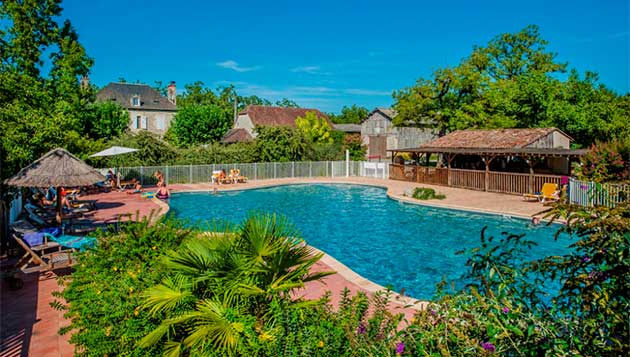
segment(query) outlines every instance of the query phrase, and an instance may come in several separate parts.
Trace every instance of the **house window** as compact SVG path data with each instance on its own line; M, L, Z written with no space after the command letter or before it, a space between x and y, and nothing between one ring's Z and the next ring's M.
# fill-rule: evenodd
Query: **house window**
M157 115L156 118L156 129L159 130L165 130L165 119L164 115Z
M147 118L146 116L142 116L141 121L141 128L146 130L147 128Z
M136 116L134 123L134 129L139 129L141 125L141 116Z
M140 97L136 95L132 97L132 106L140 106Z

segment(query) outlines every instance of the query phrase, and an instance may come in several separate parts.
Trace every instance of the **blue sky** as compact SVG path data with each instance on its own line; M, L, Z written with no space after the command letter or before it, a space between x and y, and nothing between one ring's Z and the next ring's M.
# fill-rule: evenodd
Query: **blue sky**
M79 33L81 41L95 61L90 78L99 87L123 77L130 82L176 81L180 90L184 84L200 81L212 87L233 83L240 95L256 95L273 100L288 97L302 106L337 112L342 106L355 103L369 108L392 105L391 91L412 85L420 77L427 77L437 68L457 64L470 53L474 45L484 45L497 34L518 31L529 24L539 24L543 37L550 42L549 49L558 53L558 59L581 71L590 70L599 73L601 82L619 93L630 92L630 11L627 0L585 1L433 1L270 1L179 1L65 0L63 17L71 20Z

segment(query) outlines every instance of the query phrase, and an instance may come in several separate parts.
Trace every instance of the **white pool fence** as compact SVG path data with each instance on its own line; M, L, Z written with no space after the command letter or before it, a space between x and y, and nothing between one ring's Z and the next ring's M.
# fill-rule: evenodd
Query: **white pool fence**
M389 165L384 162L376 162L354 161L348 161L288 162L251 163L232 163L201 165L149 166L120 167L121 178L125 180L137 179L144 185L156 184L156 180L152 175L157 171L162 172L168 184L184 184L205 183L209 182L213 171L224 169L228 174L231 169L240 169L240 175L246 177L250 180L259 180L285 178L307 178L326 177L330 178L341 177L370 177L386 179L389 177ZM104 175L109 169L99 169Z
M630 201L630 184L604 184L587 181L581 181L574 178L570 178L568 192L569 190L569 199L571 203L589 207L602 205L604 206L613 207L622 202Z

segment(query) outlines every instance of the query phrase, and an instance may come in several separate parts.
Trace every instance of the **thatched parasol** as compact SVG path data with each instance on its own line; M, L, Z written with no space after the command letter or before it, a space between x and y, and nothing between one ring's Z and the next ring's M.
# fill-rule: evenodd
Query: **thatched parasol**
M87 186L105 180L104 176L93 168L64 149L58 148L49 152L5 181L7 185L23 187L50 187L52 186L57 188L57 207L58 213L57 218L60 223L62 210L60 188L65 187Z

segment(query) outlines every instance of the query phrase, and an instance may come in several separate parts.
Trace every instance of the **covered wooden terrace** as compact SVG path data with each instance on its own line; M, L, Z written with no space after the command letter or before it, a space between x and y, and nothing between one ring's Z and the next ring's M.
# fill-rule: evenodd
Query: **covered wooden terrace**
M541 148L455 148L433 147L420 147L416 148L389 150L392 154L392 163L390 167L390 179L441 185L487 191L516 194L533 193L548 182L562 184L562 177L570 175L571 162L579 159L587 150ZM491 170L491 164L499 158L509 161L519 157L527 166L529 172L509 172L505 170ZM538 161L549 159L564 161L566 166L561 175L535 172L535 165ZM453 163L457 158L480 158L483 169L468 169L454 168ZM419 163L414 165L405 165L397 156L402 153L410 154L414 162ZM436 167L430 167L430 158L432 154L437 154L441 157Z

